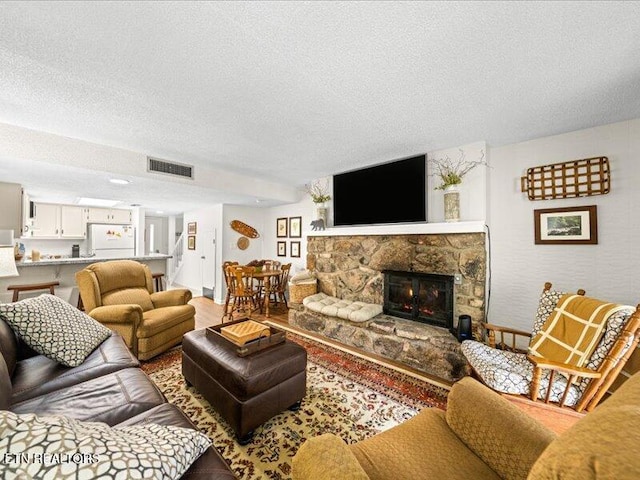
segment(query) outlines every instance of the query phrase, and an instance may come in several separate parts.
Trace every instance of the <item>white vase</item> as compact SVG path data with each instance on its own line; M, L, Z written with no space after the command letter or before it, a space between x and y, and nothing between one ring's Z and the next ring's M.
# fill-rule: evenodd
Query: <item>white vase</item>
M460 219L460 211L459 194L458 185L450 185L444 188L444 212L445 222L458 222Z
M324 222L325 227L327 226L328 218L328 209L326 208L324 203L317 203L317 219L322 219Z

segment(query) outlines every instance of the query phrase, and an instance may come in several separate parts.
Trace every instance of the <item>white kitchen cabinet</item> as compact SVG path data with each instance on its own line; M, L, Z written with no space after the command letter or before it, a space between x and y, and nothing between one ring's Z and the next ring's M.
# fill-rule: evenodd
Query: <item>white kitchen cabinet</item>
M131 216L131 210L113 209L111 211L111 223L120 224L131 224L132 219Z
M60 238L86 238L86 224L83 207L61 205L60 208Z
M31 222L30 232L27 233L29 237L38 238L59 238L60 232L60 205L39 203L34 203L33 215Z
M27 223L29 226L26 236L33 238L54 239L60 238L71 239L82 239L86 237L86 232L84 214L84 208L80 207L55 204L37 203L33 202L33 216Z
M94 223L117 224L131 224L131 210L125 210L117 209L97 208L92 207L87 209L87 223Z
M60 238L65 239L86 239L87 223L118 224L131 225L131 211L105 208L89 208L78 206L41 203L33 202L32 217L26 221L26 232L23 236L31 238L54 239Z
M17 184L0 182L0 230L8 229L14 231L13 236L17 237L21 236L22 230L22 204L23 194L21 185Z
M87 211L87 223L109 223L110 219L110 209L91 207L86 209Z

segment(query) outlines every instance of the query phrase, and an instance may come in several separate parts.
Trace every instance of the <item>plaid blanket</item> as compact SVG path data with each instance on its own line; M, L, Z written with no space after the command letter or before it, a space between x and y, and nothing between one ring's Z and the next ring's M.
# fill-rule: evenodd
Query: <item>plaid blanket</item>
M529 353L546 359L579 367L583 367L589 360L604 333L609 318L615 313L627 307L627 306L604 302L591 298L573 294L568 294L561 297L553 311L542 328L532 339L529 346Z

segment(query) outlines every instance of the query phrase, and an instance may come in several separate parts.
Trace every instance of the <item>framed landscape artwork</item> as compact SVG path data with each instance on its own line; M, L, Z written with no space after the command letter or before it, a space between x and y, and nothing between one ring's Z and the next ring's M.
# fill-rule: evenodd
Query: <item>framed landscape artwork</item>
M293 241L291 242L290 251L290 256L293 257L300 257L300 243L302 242L297 241Z
M288 235L287 219L288 218L284 217L282 218L278 218L277 221L277 238L286 238Z
M196 248L196 239L195 235L189 235L188 238L188 249L191 250L195 250Z
M187 233L191 235L197 233L197 222L189 222L188 225Z
M598 244L597 231L597 205L591 206L562 208L542 209L534 210L535 244Z
M301 238L302 234L301 233L301 229L302 219L299 215L298 217L289 217L289 236L292 238Z
M284 241L278 241L277 244L277 256L282 257L286 256L286 242Z

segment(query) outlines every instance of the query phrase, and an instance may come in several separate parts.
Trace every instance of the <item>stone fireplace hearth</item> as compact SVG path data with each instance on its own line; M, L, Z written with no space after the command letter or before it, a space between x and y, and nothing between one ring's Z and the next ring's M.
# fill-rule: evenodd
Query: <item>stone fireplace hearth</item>
M355 235L347 236L309 236L307 248L307 266L316 272L319 282L319 291L338 298L382 305L384 296L384 271L412 272L448 276L460 274L462 281L453 288L453 326L457 325L458 315L469 314L475 327L484 320L486 257L484 233L447 233L442 234ZM465 363L456 339L447 329L385 314L380 315L367 322L359 324L311 312L300 306L292 306L289 315L289 323L373 353L387 357L447 380L457 379L463 372Z
M470 315L475 325L484 319L486 258L484 233L465 233L459 234L324 236L308 236L307 259L308 268L316 271L319 282L319 290L329 295L344 299L383 304L384 288L384 270L446 275L461 274L462 282L454 287L454 327L460 314Z

